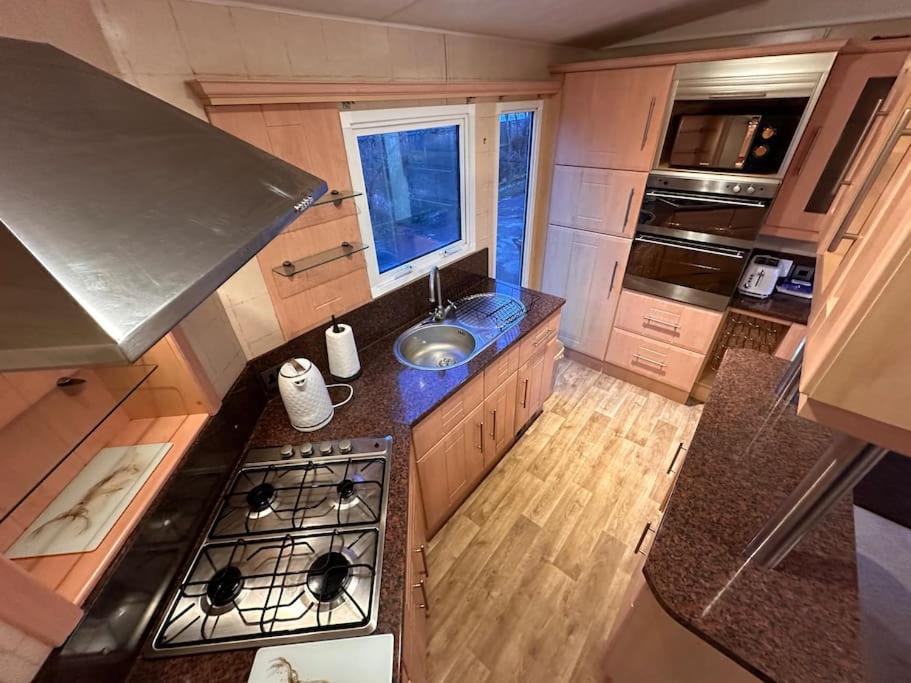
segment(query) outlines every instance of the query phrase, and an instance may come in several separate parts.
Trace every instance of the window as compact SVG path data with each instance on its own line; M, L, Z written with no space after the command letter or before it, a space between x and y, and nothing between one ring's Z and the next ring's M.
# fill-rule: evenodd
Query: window
M366 254L373 295L381 294L423 275L434 265L441 265L459 258L473 247L473 163L471 156L473 105L343 112L341 116L353 186L363 195L357 198L362 239L371 247Z
M536 167L538 123L541 110L541 102L500 104L498 108L498 157L496 191L496 235L494 251L495 276L498 280L517 285L526 284L529 250L528 229L533 213L534 173Z

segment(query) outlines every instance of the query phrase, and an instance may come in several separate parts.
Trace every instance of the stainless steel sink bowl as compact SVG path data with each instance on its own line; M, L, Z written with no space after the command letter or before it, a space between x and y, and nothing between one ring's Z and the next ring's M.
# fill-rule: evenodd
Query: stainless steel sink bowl
M410 329L400 335L395 344L394 351L399 361L414 368L435 370L446 369L465 364L474 354L479 345L477 338L470 332L462 327L444 323L437 324L425 323Z

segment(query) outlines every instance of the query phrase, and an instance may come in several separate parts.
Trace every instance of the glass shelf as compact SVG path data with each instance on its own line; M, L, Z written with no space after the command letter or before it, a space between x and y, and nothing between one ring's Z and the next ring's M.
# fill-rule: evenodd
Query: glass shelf
M282 265L272 268L273 272L280 276L291 277L297 274L365 250L370 246L359 242L342 242L341 245L295 261L285 261Z
M153 365L128 365L59 370L46 370L0 373L0 385L9 396L0 419L0 466L7 480L6 495L0 495L0 523L7 519L12 512L78 449L81 444L147 379L157 366Z
M361 192L351 189L343 190L333 189L322 196L310 206L313 207L331 204L338 206L344 200L351 199L361 195Z

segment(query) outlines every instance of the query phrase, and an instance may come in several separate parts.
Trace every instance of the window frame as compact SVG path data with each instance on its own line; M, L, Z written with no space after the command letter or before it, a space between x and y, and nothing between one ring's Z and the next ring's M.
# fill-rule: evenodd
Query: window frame
M523 246L521 286L528 288L534 230L533 218L534 218L543 109L543 100L507 102L498 102L496 109L496 123L494 137L495 162L493 172L492 230L490 268L490 277L496 278L499 186L500 115L504 113L533 112L533 123L528 188L528 199L526 204L525 227L525 240Z
M372 295L376 297L416 280L427 274L433 266L442 267L461 258L474 250L476 242L475 207L475 146L474 142L476 109L475 104L462 104L340 111L340 116L350 176L354 190L361 193L355 200L359 227L363 243L369 246L365 256ZM377 256L358 141L360 136L447 126L459 126L460 215L462 239L383 273L379 272Z

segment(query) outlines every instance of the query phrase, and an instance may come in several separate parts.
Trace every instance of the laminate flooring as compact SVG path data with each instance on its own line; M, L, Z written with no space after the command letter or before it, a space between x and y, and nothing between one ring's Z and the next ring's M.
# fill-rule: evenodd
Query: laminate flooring
M688 444L702 411L701 405L684 406L566 359L559 361L554 390L541 415L429 544L429 677L433 683L454 683L564 681L602 683L599 662L637 560L634 550L646 522L657 523L659 506L672 480L667 471L679 443Z

